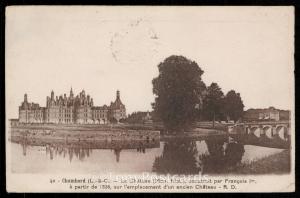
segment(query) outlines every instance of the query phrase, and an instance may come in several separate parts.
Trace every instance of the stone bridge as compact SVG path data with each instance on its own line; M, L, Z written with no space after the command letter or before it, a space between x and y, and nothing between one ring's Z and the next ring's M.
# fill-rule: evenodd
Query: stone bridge
M264 122L248 122L231 125L228 126L228 132L234 134L242 134L249 135L253 134L257 137L265 136L271 139L277 136L283 140L287 140L290 135L290 121L266 121Z

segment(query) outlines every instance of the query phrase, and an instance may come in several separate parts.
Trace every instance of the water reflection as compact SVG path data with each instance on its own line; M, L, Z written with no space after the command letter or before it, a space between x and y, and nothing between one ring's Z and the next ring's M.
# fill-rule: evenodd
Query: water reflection
M22 142L21 143L23 154L23 156L26 156L27 146L27 144L26 140Z
M15 138L11 140L14 144L13 156L13 169L21 171L47 171L45 167L56 172L62 171L68 171L68 167L74 167L70 171L79 169L84 173L88 172L98 173L105 170L116 171L122 173L129 173L154 172L160 174L218 174L231 173L239 169L242 163L273 154L283 150L256 146L245 145L240 142L225 136L212 136L197 140L185 139L172 139L162 142L156 141L156 142L144 140L145 141L117 142L95 141L91 144L84 141L68 143L66 142L40 141L36 139L28 138ZM18 163L21 159L23 163ZM38 162L33 164L32 161Z
M203 174L214 174L225 173L229 172L234 169L240 164L245 151L244 146L244 145L237 142L236 141L228 140L221 138L212 138L214 139L209 139L205 140L206 143L208 148L209 154L201 155L199 157L203 165Z
M197 161L196 158L197 152L196 143L195 141L185 140L173 140L171 141L165 142L163 150L162 155L158 157L156 157L153 166L153 171L158 173L165 174L195 174L199 173L200 169L197 165Z
M164 145L163 151L161 156L155 158L153 165L153 171L158 173L165 174L209 174L213 173L215 174L224 173L229 171L235 168L240 164L245 151L244 147L245 146L241 144L223 137L214 137L204 140L204 141L208 150L205 152L197 150L196 141L188 140L174 140L166 142Z
M30 140L26 138L22 138L14 141L13 142L20 144L23 152L23 156L26 156L27 151L28 147L33 146L41 146L45 149L45 153L51 161L57 156L65 158L67 154L71 163L74 156L81 161L84 161L85 158L89 157L92 152L93 148L87 145L83 146L82 144L78 143L66 144L68 143L40 143ZM120 154L123 149L128 149L128 143L120 142L113 142L109 145L107 141L103 142L98 142L98 147L105 149L110 148L113 152L116 158L116 162L120 162ZM133 141L130 148L134 147L138 153L146 153L146 147L150 148L154 148L159 147L159 141L155 142L155 145L148 140L144 141L134 142Z
M116 157L116 162L119 162L120 160L120 154L122 149L120 148L115 148L114 151L114 153Z
M137 149L137 152L144 153L146 152L146 148L145 148L143 143L141 142L140 142ZM149 143L149 141L147 138L147 143Z

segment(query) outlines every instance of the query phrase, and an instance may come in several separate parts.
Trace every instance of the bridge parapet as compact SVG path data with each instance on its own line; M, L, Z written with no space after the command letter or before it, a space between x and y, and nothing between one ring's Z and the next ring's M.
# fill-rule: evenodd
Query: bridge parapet
M290 122L288 121L283 121L273 122L269 121L267 122L255 122L239 123L234 125L228 126L228 131L229 133L240 134L249 135L253 134L257 137L266 136L271 139L276 136L278 136L285 141L290 134Z

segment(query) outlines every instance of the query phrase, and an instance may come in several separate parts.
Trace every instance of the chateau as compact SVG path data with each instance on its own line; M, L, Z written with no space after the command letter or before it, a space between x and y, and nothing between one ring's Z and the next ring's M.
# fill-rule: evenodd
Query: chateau
M110 104L110 106L105 105L101 106L94 106L93 98L90 97L90 95L86 95L84 89L76 96L74 96L72 88L71 88L69 96L65 94L60 96L55 96L53 90L51 93L51 97L47 96L46 101L46 107L42 107L35 103L29 103L28 101L27 94L24 95L24 100L19 108L19 123L45 123L68 124L104 124L112 122L119 122L119 120L126 117L126 110L125 106L121 101L120 97L120 93L121 92L117 91L116 96L116 100Z

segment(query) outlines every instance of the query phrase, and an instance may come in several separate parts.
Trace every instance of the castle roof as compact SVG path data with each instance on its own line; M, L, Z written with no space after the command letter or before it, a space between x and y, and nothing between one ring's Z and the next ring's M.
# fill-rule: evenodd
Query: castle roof
M93 106L92 109L99 110L108 110L108 107L105 105L101 106Z
M124 108L124 105L119 97L114 101L116 102L112 102L110 106L111 109L117 109Z

